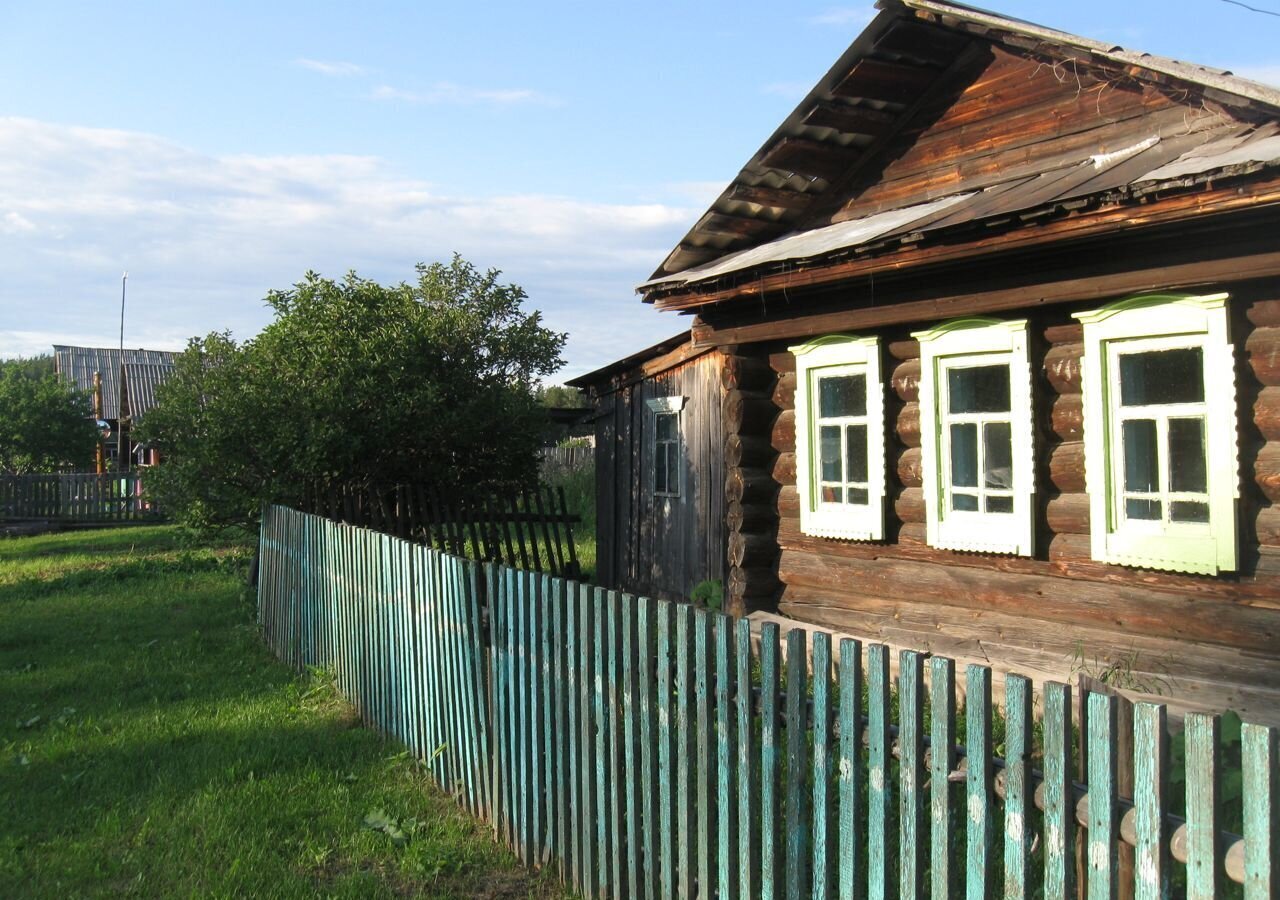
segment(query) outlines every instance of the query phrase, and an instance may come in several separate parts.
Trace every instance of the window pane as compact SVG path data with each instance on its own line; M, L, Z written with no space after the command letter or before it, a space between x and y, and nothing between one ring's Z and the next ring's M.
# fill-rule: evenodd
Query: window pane
M864 375L847 375L835 377L824 377L819 380L819 418L825 418L852 416L861 416L866 414L866 380Z
M1172 501L1170 505L1170 516L1172 521L1194 523L1209 523L1209 508L1208 503L1192 501Z
M868 489L850 487L847 492L848 499L848 503L859 505L868 505L869 501L869 493Z
M978 511L978 499L976 495L956 493L952 495L952 508L958 511Z
M667 452L668 456L667 471L668 484L667 489L669 492L675 494L679 492L679 482L680 462L678 454L678 445L675 441L667 445Z
M1171 491L1207 493L1206 459L1204 440L1204 420L1200 418L1177 418L1169 420L1168 446L1168 462Z
M848 425L846 429L846 454L848 473L845 480L851 482L866 483L868 475L867 427L863 425Z
M675 439L676 434L676 424L677 414L673 413L659 413L656 417L656 439L660 441Z
M987 488L1003 489L1008 490L1012 489L1012 463L1011 424L1006 422L985 423L983 436L984 444L984 483Z
M820 481L843 481L840 451L840 434L841 430L839 426L821 426L820 431Z
M1157 450L1156 421L1149 419L1134 419L1123 422L1122 435L1125 472L1125 489L1131 491L1154 492L1159 490ZM1130 517L1145 518L1145 516L1131 516Z
M1156 500L1138 499L1126 499L1126 517L1130 519L1151 520L1159 520L1161 516L1161 502Z
M985 503L987 513L1013 513L1013 498L1009 496L987 496Z
M834 502L838 503L843 502L843 491L841 487L835 486L823 485L821 491L821 497L824 502Z
M1121 404L1125 406L1202 402L1204 398L1202 350L1197 347L1120 355Z
M969 487L978 487L977 475L978 470L977 457L977 425L972 423L962 423L950 425L951 482L954 486Z
M963 368L952 368L947 371L949 408L951 413L971 413L1002 412L1010 410L1010 375L1009 366L1004 364Z
M667 492L667 457L664 446L659 446L655 455L655 463L654 486L655 491L663 493Z

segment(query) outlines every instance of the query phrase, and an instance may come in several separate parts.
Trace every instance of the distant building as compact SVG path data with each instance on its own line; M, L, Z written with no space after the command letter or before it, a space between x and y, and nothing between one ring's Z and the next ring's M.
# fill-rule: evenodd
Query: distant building
M109 423L113 436L124 428L124 446L128 449L130 465L151 465L157 461L155 450L129 440L129 432L156 403L156 390L173 372L176 354L170 351L138 349L125 349L94 348L54 345L55 371L60 379L92 395L95 389L95 373L101 377L101 418ZM117 442L114 437L105 443L110 467L120 468Z

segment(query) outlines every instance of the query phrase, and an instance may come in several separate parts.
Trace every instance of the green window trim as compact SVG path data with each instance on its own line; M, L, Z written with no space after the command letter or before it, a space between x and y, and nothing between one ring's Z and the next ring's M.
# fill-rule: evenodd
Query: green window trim
M813 536L851 540L883 540L886 471L885 450L884 395L879 338L848 335L828 335L789 349L796 357L796 381L795 404L797 490L799 495L802 533ZM860 380L865 396L865 404L849 410L822 410L821 389L824 378L856 385ZM833 436L836 450L833 458L823 455L824 448L830 454Z
M1034 550L1035 461L1031 371L1028 359L1027 321L975 317L949 321L914 335L921 347L921 378L920 387L922 470L928 544L941 549L1033 556ZM969 376L981 370L999 376L994 382L1002 395L993 406L974 397L971 404L951 403L952 392L969 383ZM999 469L992 467L998 456Z
M1226 292L1207 295L1149 294L1125 298L1095 310L1074 314L1084 327L1082 378L1086 480L1090 501L1092 559L1108 563L1197 574L1237 570L1238 564L1237 506L1239 487L1234 351L1230 339ZM1121 381L1121 357L1161 353L1176 351L1202 366L1202 385L1198 396L1162 399L1135 409L1122 392L1130 376ZM1203 445L1203 456L1192 461L1192 486L1174 484L1179 468L1171 465L1171 427L1191 424ZM1136 418L1150 433L1151 459L1135 461L1152 484L1136 495L1131 481L1134 452L1124 443L1136 434L1123 429ZM1171 509L1178 506L1198 512L1207 506L1207 521L1177 521ZM1128 504L1144 504L1136 510Z

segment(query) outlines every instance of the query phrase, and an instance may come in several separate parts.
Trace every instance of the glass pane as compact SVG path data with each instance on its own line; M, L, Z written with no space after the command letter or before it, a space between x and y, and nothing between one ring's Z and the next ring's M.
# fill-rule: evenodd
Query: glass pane
M674 439L676 435L676 421L677 415L673 413L659 413L656 417L656 437L658 441L670 440Z
M840 426L821 426L820 431L820 446L819 450L820 468L820 481L842 481Z
M1192 501L1172 501L1170 505L1170 519L1175 522L1204 523L1209 523L1209 508L1208 503Z
M665 493L667 490L667 456L664 446L659 446L655 458L654 488L656 492Z
M1204 398L1202 350L1197 347L1120 355L1121 404L1125 406L1202 402Z
M951 413L973 413L1002 412L1010 410L1010 381L1009 366L1004 364L965 368L952 368L947 371L949 408Z
M1125 475L1125 489L1131 491L1154 492L1159 490L1156 426L1156 421L1149 419L1134 419L1123 422L1122 433Z
M969 487L978 487L977 475L978 470L977 457L977 425L973 423L963 423L950 425L951 482L954 486Z
M823 502L834 502L838 503L843 502L843 492L842 488L837 486L823 485L821 491L821 497Z
M869 493L868 489L862 488L856 488L850 487L847 492L848 498L848 503L859 505L867 505L869 502Z
M992 513L1013 513L1013 498L1010 496L987 496L985 503L987 512Z
M846 456L848 472L845 481L865 483L868 478L867 426L863 425L848 425L846 429Z
M679 493L679 484L680 462L678 455L678 443L672 442L667 445L668 464L667 465L668 485L667 490L671 493L675 494Z
M1169 420L1168 445L1168 458L1170 490L1202 493L1207 492L1206 459L1204 440L1204 420L1200 418L1178 418Z
M976 511L979 509L977 496L969 494L961 494L957 493L952 495L952 506L954 510L963 511Z
M1159 520L1161 516L1161 502L1156 500L1140 499L1126 499L1126 517L1130 519L1151 520Z
M1012 463L1011 424L1006 422L985 423L983 427L984 453L984 483L987 488L1003 489L1008 490L1012 489Z
M819 418L825 418L852 416L861 416L866 414L866 380L864 375L847 375L835 377L824 377L819 380Z

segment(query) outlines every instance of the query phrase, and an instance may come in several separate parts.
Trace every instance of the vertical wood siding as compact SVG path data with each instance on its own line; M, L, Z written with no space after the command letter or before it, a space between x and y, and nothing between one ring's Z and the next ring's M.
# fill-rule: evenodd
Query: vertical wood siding
M384 535L272 506L262 517L259 621L272 651L293 666L327 668L367 724L403 742L456 798L531 866L551 869L581 895L596 897L1074 897L1078 847L1089 896L1215 896L1235 882L1249 900L1276 896L1279 756L1276 729L1245 724L1240 744L1245 801L1243 835L1223 832L1220 816L1227 761L1218 718L1188 717L1185 766L1172 767L1162 707L1139 703L1132 711L1137 799L1118 790L1120 712L1114 697L1095 693L1084 699L1089 784L1075 782L1071 688L1008 676L1003 717L992 704L993 671L983 665L966 667L965 745L957 745L956 674L952 660L903 651L892 678L889 648L815 635L810 656L804 631L766 625L757 648L745 620L463 559ZM1169 815L1164 788L1175 775L1187 785L1186 821ZM1031 729L1032 697L1043 695L1042 737ZM1118 863L1124 847L1135 846L1139 863L1130 871Z

